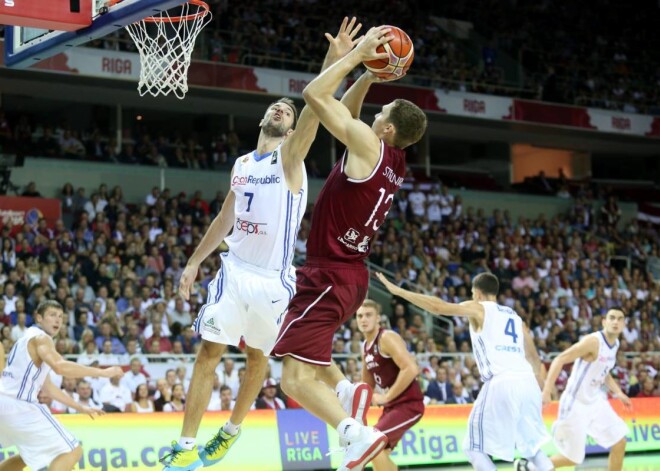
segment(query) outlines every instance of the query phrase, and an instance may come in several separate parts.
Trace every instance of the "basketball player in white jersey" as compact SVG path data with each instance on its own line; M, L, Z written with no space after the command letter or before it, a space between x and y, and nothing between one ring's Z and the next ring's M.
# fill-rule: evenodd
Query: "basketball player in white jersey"
M480 273L472 280L472 300L458 304L448 303L436 297L414 293L401 288L388 281L382 274L378 273L377 277L393 295L402 297L423 309L435 314L462 316L468 317L473 351L484 384L475 402L469 418L468 431L463 449L474 469L480 471L497 470L490 456L513 462L516 449L523 458L532 462L538 471L547 471L554 469L553 464L540 447L549 439L542 419L540 382L543 374L541 363L529 332L519 315L510 308L496 303L499 286L498 278L490 273Z
M222 254L222 267L209 285L207 302L200 311L193 327L202 337L201 348L197 356L188 394L181 436L178 442L173 442L172 452L162 459L167 471L193 470L201 466L209 466L221 460L239 436L241 424L262 387L270 354L277 337L280 319L295 291L295 271L292 264L297 233L307 205L307 178L303 162L316 135L320 120L307 106L303 109L298 120L293 100L282 98L270 105L260 123L261 130L255 150L237 159L231 174L231 189L220 211L190 259L181 277L179 294L188 300L191 285L197 277L199 265L225 241L229 247L228 253ZM238 346L243 336L248 350L246 378L241 385L230 419L204 447L198 451L195 440L201 420L210 400L215 370L228 345ZM355 37L360 28L355 19L344 18L337 37L325 34L330 44L323 68L327 68L350 51L356 43Z
M39 404L37 397L40 391L71 408L92 417L103 414L102 410L82 406L50 381L49 374L51 370L60 375L68 377L80 377L89 376L110 378L123 375L122 369L116 366L104 369L85 366L63 359L56 350L52 337L59 333L63 320L63 308L57 301L42 301L35 311L35 324L28 328L24 336L16 342L7 356L7 364L0 378L0 447L17 446L18 454L0 463L0 471L20 471L27 466L33 470L67 471L72 469L82 456L82 450L79 441L59 424L46 405Z
M543 390L543 405L548 404L558 376L565 365L575 362L565 390L561 397L559 404L558 418L552 428L553 440L560 454L551 457L555 467L574 466L584 461L587 435L591 436L597 444L610 450L608 470L615 471L622 469L628 431L626 423L618 416L609 403L604 388L606 388L628 408L632 407L631 401L622 391L610 373L615 364L619 343L618 339L625 325L625 315L620 309L610 309L602 320L603 330L585 336L577 343L557 356L552 362Z

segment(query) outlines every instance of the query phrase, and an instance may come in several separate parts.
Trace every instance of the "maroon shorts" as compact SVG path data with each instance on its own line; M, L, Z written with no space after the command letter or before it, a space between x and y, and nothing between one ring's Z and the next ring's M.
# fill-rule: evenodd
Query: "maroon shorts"
M412 401L395 404L384 408L383 413L374 427L387 436L388 440L387 448L394 449L404 433L422 419L425 407L422 401Z
M354 315L366 297L368 286L368 272L364 265L332 264L306 265L297 270L296 294L289 303L288 310L281 327L277 341L272 354L278 357L290 356L307 363L326 366L330 365L334 334L341 325Z

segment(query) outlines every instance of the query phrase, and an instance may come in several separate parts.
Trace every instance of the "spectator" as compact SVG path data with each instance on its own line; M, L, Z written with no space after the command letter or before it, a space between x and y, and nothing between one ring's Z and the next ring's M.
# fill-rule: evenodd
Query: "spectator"
M174 384L171 388L171 394L170 401L166 403L163 407L163 412L179 412L184 411L185 407L184 390L182 384Z
M133 358L130 362L130 369L125 374L122 378L120 382L124 387L130 391L136 391L138 386L142 384L147 384L147 378L142 371L142 364L139 358Z
M76 396L74 396L74 400L82 406L101 410L103 406L93 399L92 394L93 391L90 383L84 380L80 380L76 387ZM68 408L68 413L72 414L78 412L72 408Z
M130 411L134 413L150 413L155 411L155 407L153 401L149 397L149 390L147 385L145 381L145 383L140 383L135 387L135 391L134 396L135 400L130 404Z
M424 396L431 398L431 404L446 404L456 400L452 386L447 377L447 370L444 368L438 368L435 380L430 382Z
M286 405L277 395L277 383L274 379L270 378L264 382L261 394L257 399L255 403L256 409L266 409L279 410L286 409Z
M108 413L119 412L125 412L130 404L133 402L131 392L124 386L120 384L120 377L112 377L110 381L101 388L99 398L103 405L103 410Z

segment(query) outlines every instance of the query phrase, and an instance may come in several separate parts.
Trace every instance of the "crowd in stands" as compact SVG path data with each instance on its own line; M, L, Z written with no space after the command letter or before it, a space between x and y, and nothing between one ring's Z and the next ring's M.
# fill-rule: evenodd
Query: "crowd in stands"
M185 262L222 206L223 193L208 202L198 190L190 197L154 187L140 203L124 201L120 186L110 190L103 184L87 198L85 189L66 184L60 195L64 217L50 228L43 219L36 226L3 226L0 231L0 340L7 352L33 321L34 309L42 299L56 299L64 306L65 326L55 340L57 351L85 364L122 365L129 371L120 381L56 379L68 393L112 411L182 410L192 368L191 357L200 341L190 327L206 296L206 287L219 267L219 257L209 257L200 268L200 275L187 302L175 293ZM599 329L601 317L609 308L620 306L627 315L615 377L632 396L659 395L660 343L660 286L646 266L660 260L657 228L619 221L614 198L599 207L588 192L578 195L570 213L513 221L505 209L488 215L479 209L464 208L459 196L452 195L445 186L435 185L429 192L401 190L369 258L401 285L454 302L469 299L471 276L489 269L501 280L500 303L513 307L529 324L543 359L577 341L580 336ZM390 305L384 306L382 322L402 335L410 351L417 354L422 372L419 379L430 403L471 402L481 385L471 350L467 325L456 317L452 336L429 332L423 318L395 297ZM361 336L353 319L337 335L334 348L349 379L359 381ZM231 407L243 375L242 365L226 358L219 368L211 407L219 410ZM296 404L276 400L280 363L273 361L256 407L279 408ZM307 213L295 249L303 257L310 217ZM41 196L34 182L25 188L24 196ZM51 409L66 413L65 407L53 402ZM612 256L619 256L627 262L619 265Z
M599 5L597 16L588 5L550 0L532 3L493 0L446 2L424 2L416 8L409 8L403 2L389 2L376 9L365 4L341 0L326 4L294 1L265 3L251 0L235 4L221 0L211 0L214 22L204 30L195 51L197 58L263 67L318 72L326 50L321 33L334 31L340 18L346 15L355 15L367 26L395 23L410 35L415 45L415 64L406 80L411 83L455 90L538 99L634 112L658 113L660 74L657 36L653 32L660 17L658 5L643 10L633 4L608 2ZM135 47L125 32L97 41L96 46L134 51ZM471 23L475 32L470 39L462 39L447 32L454 26L451 20ZM505 56L522 67L523 77L505 77L501 59ZM627 27L620 27L622 17Z

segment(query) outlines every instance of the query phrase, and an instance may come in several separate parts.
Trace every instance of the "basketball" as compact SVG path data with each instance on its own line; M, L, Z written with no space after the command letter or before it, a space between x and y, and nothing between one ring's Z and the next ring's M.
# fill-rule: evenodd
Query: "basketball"
M402 30L395 26L386 26L392 29L389 34L395 37L384 45L378 46L377 52L388 52L390 59L377 59L364 62L365 67L375 75L380 78L385 79L394 79L399 78L406 73L413 61L414 57L414 50L412 41L408 35Z

